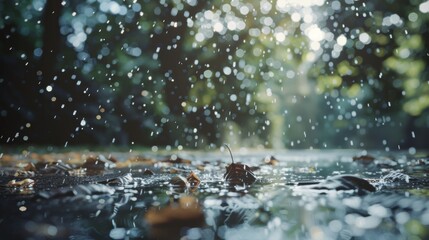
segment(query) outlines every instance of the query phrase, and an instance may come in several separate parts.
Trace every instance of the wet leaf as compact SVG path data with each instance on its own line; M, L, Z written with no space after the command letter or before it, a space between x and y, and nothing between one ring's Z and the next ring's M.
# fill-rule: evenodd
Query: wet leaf
M248 185L254 183L256 179L250 167L244 164L238 163L234 163L233 157L230 148L226 145L225 145L228 149L230 153L232 162L227 168L226 166L226 172L224 176L225 181L232 185L243 185L247 184Z
M83 168L87 168L88 171L93 171L110 169L116 167L116 163L108 159L103 155L101 155L101 154L96 156L92 155L88 156L85 162L82 166Z
M32 172L36 171L36 166L32 163L28 163L24 168L25 171L34 171Z
M274 156L270 155L266 155L268 156L264 157L263 161L265 164L274 166L278 164L279 163L278 158L277 160Z
M129 162L141 164L146 165L152 165L156 162L154 161L156 160L142 156L134 156L130 158L127 161Z
M201 181L197 175L193 172L191 170L191 173L187 176L186 180L187 178L187 180L190 184L190 185L194 187L194 186L198 186L199 185Z
M37 172L37 173L44 174L63 175L69 175L69 171L71 171L75 169L70 165L66 163L60 162L55 162L41 163L41 162L36 164Z
M190 187L190 184L187 179L182 176L178 175L175 176L170 180L170 184L174 186L179 187L185 188Z
M155 174L152 170L148 169L145 169L143 173L145 175L154 175Z
M375 159L376 158L370 155L361 155L359 156L355 156L352 158L353 160L354 161L366 164L368 164L374 161Z
M170 156L166 159L161 161L164 162L175 164L191 164L191 160L185 159L181 157L174 154Z

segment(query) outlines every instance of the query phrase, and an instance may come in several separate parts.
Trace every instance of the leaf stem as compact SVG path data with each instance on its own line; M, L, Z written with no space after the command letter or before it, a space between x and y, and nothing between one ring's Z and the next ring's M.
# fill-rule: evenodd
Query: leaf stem
M229 144L224 144L224 145L229 151L231 158L233 165L234 163L234 161L231 149L230 148L228 145Z

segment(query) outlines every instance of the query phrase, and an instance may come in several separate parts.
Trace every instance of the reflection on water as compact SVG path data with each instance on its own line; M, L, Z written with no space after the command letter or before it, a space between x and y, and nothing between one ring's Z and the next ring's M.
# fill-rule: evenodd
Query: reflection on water
M17 177L10 174L17 171L16 160L22 165L33 160L25 156L13 155L7 162L3 156L0 178L1 191L0 228L7 238L32 239L57 238L82 239L100 239L104 238L121 239L143 238L164 239L209 239L350 239L355 237L364 239L387 238L406 238L427 239L429 235L429 182L426 177L429 170L428 158L412 156L403 153L371 153L373 160L358 161L358 151L292 151L274 153L270 161L266 161L267 152L242 152L236 154L235 161L244 163L250 167L257 179L252 185L232 186L224 182L223 176L230 160L225 154L192 152L181 153L178 163L163 160L160 156L142 154L138 156L142 161L126 162L137 158L136 154L112 153L116 158L116 168L105 168L101 174L93 176L78 176L64 175L34 176L36 184L28 190L6 187L7 183ZM337 188L341 182L337 182L331 187L338 174L351 174L368 180L377 190L361 192L348 188ZM176 175L187 176L192 170L202 182L196 187L173 187L169 181ZM74 167L79 163L69 158L64 163ZM156 213L150 218L148 212ZM67 154L63 154L63 159L67 159ZM150 169L154 174L147 174Z

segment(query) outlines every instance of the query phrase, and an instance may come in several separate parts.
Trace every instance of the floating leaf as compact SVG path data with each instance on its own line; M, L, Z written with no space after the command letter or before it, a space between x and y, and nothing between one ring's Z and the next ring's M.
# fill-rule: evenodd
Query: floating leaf
M188 182L189 182L191 186L197 186L199 185L201 181L197 175L193 172L191 170L191 173L186 177L188 178L186 178Z
M277 160L274 156L270 155L266 155L268 156L264 157L263 161L265 164L274 166L278 164L279 163L278 158Z
M101 155L95 156L91 155L87 157L86 161L85 162L82 166L83 168L87 168L88 171L93 170L103 170L110 169L116 167L116 163L108 159L103 155L99 154Z
M154 175L155 174L152 170L148 169L145 169L143 173L145 175Z
M361 155L359 156L355 156L352 158L353 160L354 161L366 164L368 164L374 161L375 159L376 158L370 155Z
M231 156L232 163L227 167L226 168L226 172L224 175L225 180L230 184L232 185L236 185L251 184L255 182L256 178L253 173L249 166L239 163L234 163L232 153L228 145L225 145L229 151Z
M177 187L181 187L183 188L190 187L190 184L187 179L182 176L178 175L175 176L170 180L170 184Z

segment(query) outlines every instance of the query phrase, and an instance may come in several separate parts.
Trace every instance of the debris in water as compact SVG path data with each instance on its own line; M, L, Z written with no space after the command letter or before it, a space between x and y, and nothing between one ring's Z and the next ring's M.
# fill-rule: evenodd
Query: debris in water
M154 175L155 174L152 170L148 169L145 169L143 173L145 175Z
M268 156L264 157L263 161L265 164L274 166L278 164L279 163L278 158L277 160L274 156L270 155L266 155Z
M361 155L359 156L355 156L351 159L353 159L353 161L365 164L368 164L374 161L375 159L376 158L370 155Z
M229 184L234 185L253 184L256 180L256 178L253 173L250 167L244 164L238 163L234 163L232 152L228 145L225 144L230 153L232 162L227 168L226 166L226 173L224 174L224 178Z
M116 164L111 159L107 159L105 156L100 154L100 155L97 156L91 155L87 157L85 162L82 166L82 167L87 169L87 171L101 171L109 169L116 167Z
M14 188L18 188L22 189L27 188L32 188L35 182L34 180L28 178L20 181L16 181L15 179L10 181L6 184L6 187Z
M191 186L197 186L199 185L201 181L197 175L193 172L191 170L191 173L186 177L188 178L186 178L188 182L189 182Z
M175 176L170 180L170 184L174 186L179 187L185 188L190 187L190 184L187 179L182 176L178 175Z

